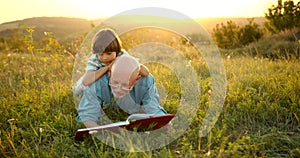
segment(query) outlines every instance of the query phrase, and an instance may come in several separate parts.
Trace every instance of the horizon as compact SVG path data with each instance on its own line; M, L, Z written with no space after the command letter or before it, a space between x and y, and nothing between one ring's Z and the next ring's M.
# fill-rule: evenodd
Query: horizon
M20 21L29 20L27 19L42 18L63 18L76 19L80 19L90 21L95 21L103 19L107 19L111 17L101 17L93 19L84 18L80 17L75 17L59 16L38 16L36 17L32 17L21 19L0 23L0 25L5 24L12 23ZM199 20L197 19L204 19L202 20L207 19L240 19L257 18L265 18L264 16L250 17L234 16L223 17L219 16L221 17L198 17L198 18L196 17L191 19ZM169 18L168 16L167 18Z
M78 18L89 20L94 20L104 18L108 18L120 13L137 8L152 7L170 9L176 11L193 19L208 18L243 18L264 17L267 10L272 4L276 4L278 0L245 0L241 1L229 0L225 1L219 0L206 1L202 0L196 2L192 0L180 1L176 1L166 0L162 1L156 0L148 1L150 0L135 0L127 1L113 0L109 1L89 0L84 1L80 0L54 0L50 2L45 0L30 0L26 1L20 0L15 0L13 1L5 1L0 7L0 24L37 17L55 17Z

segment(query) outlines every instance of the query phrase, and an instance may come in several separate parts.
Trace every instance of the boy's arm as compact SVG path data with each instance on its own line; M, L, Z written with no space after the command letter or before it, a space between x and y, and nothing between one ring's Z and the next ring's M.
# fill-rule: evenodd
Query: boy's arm
M84 86L88 86L93 83L100 78L108 71L109 71L110 67L110 65L109 65L107 66L106 66L98 70L93 71L93 70L88 71L84 74L82 82L83 87Z
M147 67L145 65L141 64L140 67L140 69L139 74L143 77L147 77L149 75L149 71Z

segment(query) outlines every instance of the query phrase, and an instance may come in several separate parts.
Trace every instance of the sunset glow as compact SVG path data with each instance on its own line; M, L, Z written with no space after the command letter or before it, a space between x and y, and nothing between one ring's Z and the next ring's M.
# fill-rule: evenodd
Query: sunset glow
M120 0L111 0L107 1L99 0L54 0L50 1L44 0L13 0L1 2L0 9L0 23L17 20L21 20L26 18L47 16L48 17L76 17L88 19L94 19L112 16L121 12L132 9L144 7L158 7L171 9L193 18L210 17L251 17L264 16L267 10L272 4L276 4L278 0L244 0L240 1L232 0L209 0L211 1L203 0L194 1L192 0L179 1L169 0L130 0L126 1Z

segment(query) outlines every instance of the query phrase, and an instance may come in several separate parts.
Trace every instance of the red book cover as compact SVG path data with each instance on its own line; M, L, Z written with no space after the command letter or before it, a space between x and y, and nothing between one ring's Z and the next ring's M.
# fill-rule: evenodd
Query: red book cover
M132 130L136 128L139 129L145 129L150 128L153 130L158 129L164 126L170 122L175 115L175 114L158 115L148 114L133 114L128 117L126 121L123 121L105 125L98 126L96 127L79 129L76 131L75 140L83 140L84 135L88 135L88 134L96 132L100 132L103 130L110 130L116 132L119 126L128 130Z

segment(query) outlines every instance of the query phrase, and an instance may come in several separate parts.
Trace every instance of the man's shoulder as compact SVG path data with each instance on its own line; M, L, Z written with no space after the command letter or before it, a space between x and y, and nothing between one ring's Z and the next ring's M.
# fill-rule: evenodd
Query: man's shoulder
M129 54L125 49L121 49L121 52L117 53L117 57L123 55L129 55Z

